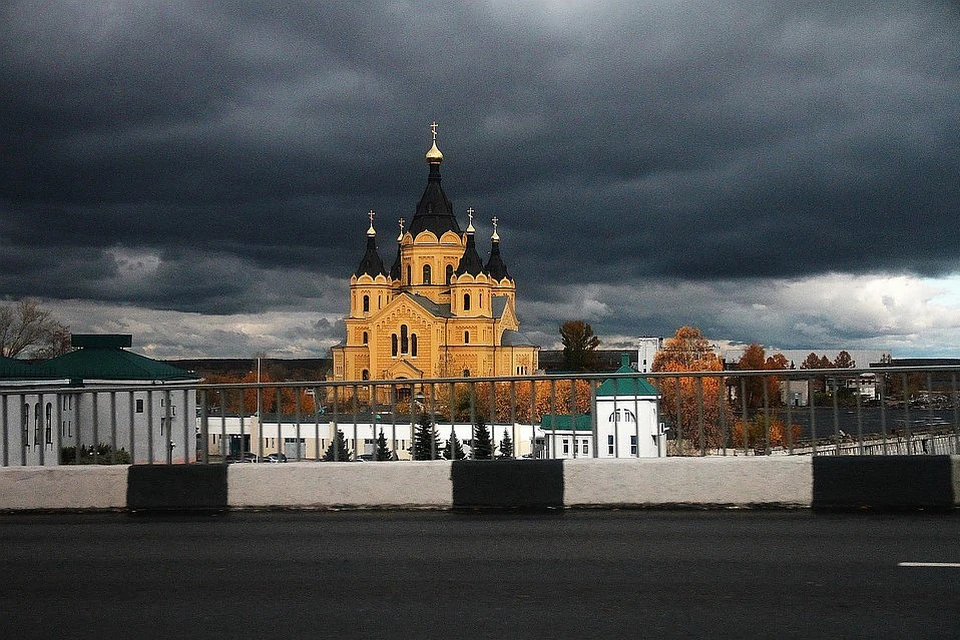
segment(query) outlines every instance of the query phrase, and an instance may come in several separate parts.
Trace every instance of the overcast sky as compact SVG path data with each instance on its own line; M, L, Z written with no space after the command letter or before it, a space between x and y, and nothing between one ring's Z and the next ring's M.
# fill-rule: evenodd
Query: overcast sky
M467 207L476 209L479 252L489 252L490 217L499 217L503 257L517 284L521 329L545 348L556 347L558 324L574 318L589 321L605 347L627 346L638 335L670 335L684 323L699 326L712 340L761 344L774 349L872 349L907 355L960 356L960 17L956 2L688 1L424 2L130 2L33 0L0 4L0 298L36 297L77 332L132 332L135 351L158 357L231 356L322 357L342 336L349 277L363 256L368 209L375 209L381 257L392 264L399 217L411 218L426 182L431 120L438 121L444 187L465 227Z

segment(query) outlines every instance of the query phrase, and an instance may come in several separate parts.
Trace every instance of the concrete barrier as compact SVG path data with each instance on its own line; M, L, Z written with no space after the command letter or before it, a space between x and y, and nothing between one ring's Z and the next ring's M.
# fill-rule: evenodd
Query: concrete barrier
M14 467L0 469L0 511L85 510L175 511L240 509L409 508L541 508L800 507L819 509L953 509L960 504L960 456L867 456L726 457L613 460L485 461L374 463L291 463L283 464Z
M126 509L127 503L128 466L61 466L57 467L16 467L0 468L0 511L41 510L107 510Z
M603 507L700 507L723 506L760 507L809 507L812 499L813 475L810 457L706 457L690 458L623 459L619 460L584 459L564 462L564 505L570 507L598 506Z
M455 508L474 509L478 508L507 509L541 509L564 508L564 463L560 460L524 460L480 461L465 460L452 462L453 502Z
M401 463L309 462L278 464L244 464L228 465L228 505L232 508L265 508L272 507L295 508L427 508L446 509L452 506L451 462L447 461L413 461Z
M127 496L127 507L132 511L212 511L225 510L227 506L227 465L195 465L136 465L129 467L129 474Z
M960 456L895 456L860 456L816 457L813 462L814 478L813 508L819 510L856 509L953 509L960 501Z

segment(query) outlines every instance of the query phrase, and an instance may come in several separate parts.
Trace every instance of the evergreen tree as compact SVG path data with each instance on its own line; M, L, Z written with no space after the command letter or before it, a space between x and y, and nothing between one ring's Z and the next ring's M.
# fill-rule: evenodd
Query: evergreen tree
M338 461L342 462L350 460L350 452L346 445L345 437L342 431L338 429L334 439L328 447L323 457L323 461Z
M393 459L393 452L388 448L387 441L381 428L377 439L374 457L374 461L389 461Z
M503 459L510 459L514 458L514 449L512 440L507 430L504 430L503 438L500 442L500 449L501 453L499 457Z
M563 354L564 368L568 371L593 371L596 367L596 351L600 343L599 338L594 334L591 325L580 320L566 322L560 326L561 341L563 346Z
M480 460L489 460L493 458L493 447L491 435L483 418L478 418L473 430L473 458Z
M451 438L446 442L443 453L443 457L448 460L463 460L466 456L461 443L457 437L455 431L451 431Z
M433 460L435 455L439 457L440 449L439 439L435 427L431 422L429 417L426 413L422 413L418 425L414 428L413 457L414 460Z

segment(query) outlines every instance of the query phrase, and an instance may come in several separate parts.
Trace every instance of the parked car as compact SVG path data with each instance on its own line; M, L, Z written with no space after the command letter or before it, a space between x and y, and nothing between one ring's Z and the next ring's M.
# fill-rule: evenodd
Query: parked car
M278 453L274 452L269 454L262 459L263 462L274 463L286 463L287 459L286 455L282 453Z
M236 463L257 463L264 460L257 455L251 452L243 452L243 453L232 455L227 455L226 460L227 464Z

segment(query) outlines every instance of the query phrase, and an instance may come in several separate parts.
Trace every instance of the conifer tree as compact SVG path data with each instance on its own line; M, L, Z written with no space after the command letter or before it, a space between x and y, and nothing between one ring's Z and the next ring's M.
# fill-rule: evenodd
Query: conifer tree
M512 440L506 428L504 431L503 438L500 442L500 458L505 459L510 459L514 458L514 448Z
M414 460L432 460L435 456L439 456L440 450L439 439L435 427L426 413L422 413L418 425L414 428L413 457Z
M493 458L493 447L491 435L483 418L478 418L473 430L473 458L481 460L489 460Z
M350 461L350 452L346 445L345 437L342 431L338 429L334 439L328 447L323 457L323 461Z
M457 437L455 431L452 431L450 439L446 441L443 453L443 457L448 460L460 460L465 459L466 455L463 449L462 444Z
M393 452L388 447L387 441L381 428L377 439L374 457L374 461L388 461L393 459Z

